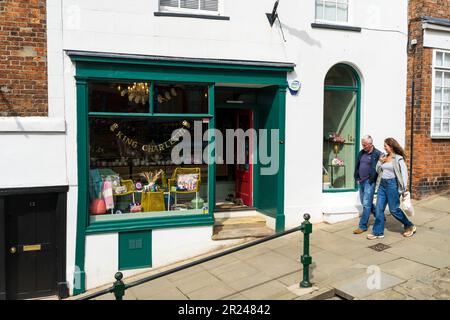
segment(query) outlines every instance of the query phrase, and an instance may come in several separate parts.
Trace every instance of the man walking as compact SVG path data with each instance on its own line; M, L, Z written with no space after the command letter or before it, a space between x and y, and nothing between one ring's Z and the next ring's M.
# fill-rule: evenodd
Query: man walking
M365 135L361 140L362 150L359 152L355 169L354 176L355 180L358 182L360 199L363 209L358 228L352 232L355 234L360 234L368 230L368 221L370 216L370 212L373 211L373 200L376 182L377 178L376 165L380 157L381 152L373 146L373 138L369 135Z

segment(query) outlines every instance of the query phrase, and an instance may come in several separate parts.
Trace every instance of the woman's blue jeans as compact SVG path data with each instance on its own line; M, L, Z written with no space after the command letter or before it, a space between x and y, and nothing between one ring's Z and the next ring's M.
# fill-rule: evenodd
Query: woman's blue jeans
M393 217L395 218L403 224L405 228L413 226L413 222L409 221L404 212L400 208L400 195L398 189L396 178L391 179L382 179L379 187L377 195L377 199L375 211L375 222L373 228L372 234L377 236L384 235L384 212L386 208L386 205L389 205L389 210Z

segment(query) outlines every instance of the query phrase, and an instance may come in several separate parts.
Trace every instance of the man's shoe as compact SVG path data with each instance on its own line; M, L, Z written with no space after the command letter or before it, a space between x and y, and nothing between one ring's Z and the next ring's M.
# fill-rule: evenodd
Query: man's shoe
M401 234L405 237L410 237L415 234L417 229L416 226L410 226L412 227L407 227L403 233Z
M377 236L372 234L368 234L367 237L367 239L371 240L380 239L384 238L384 235L381 235Z
M359 228L357 230L356 228L353 232L353 234L360 234L365 232L368 230L364 230Z

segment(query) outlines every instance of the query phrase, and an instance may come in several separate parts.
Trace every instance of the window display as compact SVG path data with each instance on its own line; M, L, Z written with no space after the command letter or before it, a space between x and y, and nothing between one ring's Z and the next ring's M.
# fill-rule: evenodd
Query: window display
M207 213L207 199L208 165L196 156L194 147L189 155L183 153L182 158L191 161L179 163L172 160L172 149L178 144L186 139L194 140L194 128L202 135L208 128L208 124L201 119L164 117L158 117L98 116L94 114L89 117L89 203L91 222L119 219L136 219L148 217ZM123 101L121 92L107 89L106 101L111 104L116 112L124 112L128 107L133 108L146 99L141 97L131 102L127 99ZM111 85L94 83L88 93L95 95L89 99L90 103L99 103L103 101L100 97L105 88L115 88L115 84ZM106 110L96 106L90 105L90 110ZM203 141L202 150L209 142ZM202 125L193 124L197 121Z
M323 161L323 190L327 191L343 189L355 189L355 182L353 176L358 139L357 134L357 124L358 90L354 86L357 82L348 66L339 65L331 69L327 75L326 82L324 100L324 128ZM338 88L326 86L331 83L340 87Z

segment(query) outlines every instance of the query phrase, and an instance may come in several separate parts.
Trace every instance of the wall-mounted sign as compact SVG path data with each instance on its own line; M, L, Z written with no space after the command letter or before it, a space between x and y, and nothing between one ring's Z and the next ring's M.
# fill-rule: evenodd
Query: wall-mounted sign
M299 92L301 88L301 82L298 80L297 79L289 81L288 85L289 91L290 91L292 95L296 95Z

